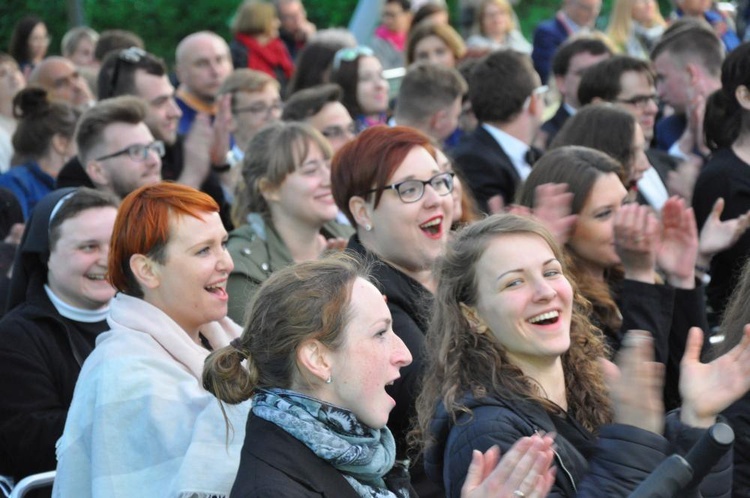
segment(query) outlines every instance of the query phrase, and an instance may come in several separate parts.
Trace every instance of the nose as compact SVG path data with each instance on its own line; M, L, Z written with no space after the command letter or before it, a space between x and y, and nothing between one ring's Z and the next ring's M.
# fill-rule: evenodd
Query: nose
M110 249L110 247L108 243L102 244L102 248L99 252L98 264L106 268L108 265L108 257Z
M431 207L440 203L440 197L432 185L428 184L424 186L424 191L422 199L424 207Z
M229 252L225 246L217 262L217 271L224 273L229 273L233 270L234 266L233 260Z
M172 117L181 118L182 114L182 112L179 106L174 98L170 98L169 103L169 108L170 116Z
M656 115L658 112L658 106L655 100L653 99L649 99L646 106L645 111L648 115Z
M392 363L400 368L407 366L412 363L412 356L409 350L401 338L394 333L394 346L392 352L392 358L391 356Z
M535 301L541 301L545 302L550 300L554 298L557 293L548 280L542 277L541 277L534 283L534 295Z

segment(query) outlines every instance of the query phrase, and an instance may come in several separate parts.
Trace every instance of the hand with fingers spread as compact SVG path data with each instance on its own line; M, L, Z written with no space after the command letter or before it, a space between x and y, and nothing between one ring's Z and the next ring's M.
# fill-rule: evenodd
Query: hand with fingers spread
M224 165L227 160L227 154L230 148L232 119L231 106L231 94L226 94L221 96L217 100L217 110L213 122L213 139L211 147L211 163L215 165Z
M697 225L693 209L686 206L685 201L677 197L671 197L664 203L661 214L661 241L657 254L657 264L666 274L668 283L677 288L690 289L695 288L695 268L698 246Z
M721 217L725 204L724 199L720 197L716 201L700 232L699 243L698 264L704 266L708 266L712 257L717 253L725 250L733 246L734 244L750 225L750 211L733 219L721 221Z
M501 459L498 446L493 446L483 454L477 450L473 450L471 463L461 493L461 498L541 498L546 497L555 480L555 468L551 466L554 455L553 447L554 439L549 435L536 435L519 439Z
M661 434L664 424L663 388L664 376L664 365L654 361L653 340L649 332L632 330L628 332L618 353L616 365L605 359L601 360L602 367L614 406L614 422L633 426L656 433Z
M210 118L206 113L198 113L195 118L183 142L184 162L183 169L177 181L181 183L195 188L199 188L206 178L210 170L211 164L211 149L213 137L213 131Z
M700 328L696 327L691 328L683 358L681 362L679 388L683 401L680 419L686 424L697 427L710 427L716 420L717 415L750 390L750 323L744 327L744 334L741 342L727 353L706 364L700 362L700 354L703 342L703 334Z
M571 214L572 210L573 193L569 192L566 184L550 184L538 185L535 190L533 214L538 220L545 224L552 233L559 244L564 245L568 240L573 230L578 216Z
M647 283L654 283L656 255L659 244L659 222L649 207L633 204L626 204L618 210L615 220L615 239L616 249L625 270L625 278Z

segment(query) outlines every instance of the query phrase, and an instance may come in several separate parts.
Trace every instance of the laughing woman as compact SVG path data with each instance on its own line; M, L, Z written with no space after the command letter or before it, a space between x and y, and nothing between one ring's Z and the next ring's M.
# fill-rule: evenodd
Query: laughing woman
M436 287L431 268L446 243L452 222L453 197L453 174L440 171L429 138L411 128L378 126L366 130L336 153L332 166L332 186L336 203L356 229L356 234L350 239L348 249L375 262L373 273L387 299L388 308L393 316L393 330L406 344L415 361L402 370L402 377L388 389L396 401L396 406L390 416L388 424L396 439L399 461L407 460L405 437L414 408L418 380L422 367L422 351L427 326L429 303ZM421 469L413 468L416 479ZM423 496L424 490L416 489Z
M212 349L228 345L241 331L227 316L226 280L234 265L226 249L227 234L220 219L218 205L206 194L179 184L161 183L139 188L124 199L115 222L108 267L109 280L119 292L112 301L108 322L111 330L103 334L81 370L62 438L57 445L58 465L53 494L57 496L95 497L158 496L227 496L236 473L249 405L243 405L227 412L235 429L234 437L227 439L222 411L215 398L201 387L203 363Z

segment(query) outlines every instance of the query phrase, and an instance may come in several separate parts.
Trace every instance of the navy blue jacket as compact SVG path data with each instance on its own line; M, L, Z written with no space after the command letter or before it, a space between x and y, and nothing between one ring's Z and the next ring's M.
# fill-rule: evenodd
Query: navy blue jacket
M600 430L593 455L588 461L574 445L559 434L556 438L556 453L554 462L557 467L556 480L548 497L626 497L651 473L666 456L676 452L684 455L702 434L703 430L682 426L677 411L668 415L664 436L627 425L613 424L603 426ZM504 455L518 439L543 431L550 432L556 431L553 421L538 402L522 400L511 400L493 397L477 399L469 397L465 404L472 410L472 416L462 414L455 425L441 403L429 429L436 442L427 448L425 459L426 472L431 479L443 483L449 497L458 497L470 463L473 449L484 451L497 444ZM703 482L700 490L704 497L729 497L731 492L732 455L730 450Z

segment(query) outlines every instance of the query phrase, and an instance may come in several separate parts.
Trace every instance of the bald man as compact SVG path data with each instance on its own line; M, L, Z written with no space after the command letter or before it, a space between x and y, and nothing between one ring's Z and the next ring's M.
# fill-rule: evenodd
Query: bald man
M216 112L216 99L218 92L224 81L233 69L229 48L225 40L212 32L203 31L189 35L180 42L176 50L176 72L180 82L176 97L183 114L178 129L179 134L186 134L199 111L214 117Z
M94 100L93 95L87 83L70 60L62 57L53 56L45 59L36 66L29 76L29 85L35 85L45 89L53 99L67 102L78 108L86 108L93 104Z

